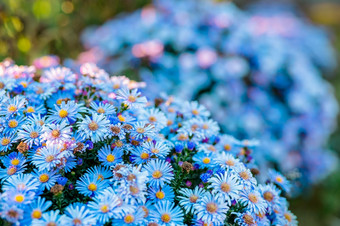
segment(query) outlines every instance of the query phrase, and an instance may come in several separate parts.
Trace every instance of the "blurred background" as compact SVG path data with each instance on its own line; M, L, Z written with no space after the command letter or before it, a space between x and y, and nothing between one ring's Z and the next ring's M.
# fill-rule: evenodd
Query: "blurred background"
M93 25L100 25L109 19L114 17L121 12L130 12L150 3L150 0L126 0L122 1L114 0L75 0L71 1L57 0L1 0L0 5L0 61L8 57L12 58L19 64L28 64L32 63L33 59L48 54L54 54L59 56L62 60L66 58L76 58L83 49L79 39L81 32L87 27ZM301 225L340 225L340 169L337 170L319 185L306 192L302 196L297 199L291 200L291 207L293 212L297 215ZM301 9L314 23L326 26L332 31L333 44L340 53L340 0L301 0L295 2ZM336 94L339 101L340 99L340 67L338 67L333 76L326 76L335 88ZM338 129L333 135L330 144L330 148L340 154L340 130ZM234 3L242 8L246 8L250 1L239 0Z

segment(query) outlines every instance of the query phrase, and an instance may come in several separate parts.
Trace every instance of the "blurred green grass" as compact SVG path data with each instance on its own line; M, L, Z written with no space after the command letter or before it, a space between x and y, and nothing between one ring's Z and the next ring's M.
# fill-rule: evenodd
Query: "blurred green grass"
M68 0L0 0L0 61L8 57L12 58L19 64L28 64L32 62L34 58L49 54L56 54L62 59L70 57L75 59L82 50L82 46L79 40L79 36L84 28L93 25L98 25L102 24L107 20L115 16L121 12L129 12L141 7L151 2L151 0ZM297 214L301 225L307 225L311 226L322 225L340 225L340 170L337 170L318 186L311 190L306 192L303 196L295 200L291 200L291 205L293 212ZM305 0L298 2L305 11L316 23L328 26L333 32L334 44L340 54L340 2L336 0L325 1L319 0ZM340 100L340 67L336 72L328 78L334 87L338 100ZM340 129L333 134L329 146L338 153L340 153ZM245 6L248 1L239 0L235 2Z

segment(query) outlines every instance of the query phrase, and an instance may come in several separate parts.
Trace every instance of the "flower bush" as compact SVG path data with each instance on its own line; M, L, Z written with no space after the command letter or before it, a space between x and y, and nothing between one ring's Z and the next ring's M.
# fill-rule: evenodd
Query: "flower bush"
M232 3L214 3L207 1L175 1L154 1L153 6L149 6L131 14L114 19L95 29L88 29L83 35L84 45L88 50L79 56L78 62L95 62L112 73L121 73L142 78L149 86L145 91L145 96L154 97L162 91L186 99L197 100L211 111L213 118L219 122L223 130L241 139L255 137L263 143L261 151L254 154L258 161L265 161L260 165L268 165L279 169L292 179L296 179L297 188L303 188L322 179L335 168L336 158L327 148L326 143L335 126L338 107L329 83L323 79L321 73L331 71L335 66L335 56L327 34L322 28L316 27L288 7L269 6L255 7L246 12L239 11Z
M139 89L143 84L132 81L123 76L111 77L104 71L91 64L85 64L80 67L80 73L76 73L68 68L55 65L55 58L45 58L34 61L40 70L33 66L18 66L10 61L5 61L0 64L0 107L1 133L0 140L1 162L0 176L1 182L0 215L3 221L19 225L191 225L223 225L227 223L234 225L297 225L296 217L288 210L288 203L284 196L288 194L291 186L286 178L274 170L262 171L257 168L251 154L258 143L254 140L246 140L240 141L231 136L221 133L218 124L209 117L210 113L207 109L196 102L185 102L175 98L164 96L149 102ZM258 183L256 174L265 178L265 183Z

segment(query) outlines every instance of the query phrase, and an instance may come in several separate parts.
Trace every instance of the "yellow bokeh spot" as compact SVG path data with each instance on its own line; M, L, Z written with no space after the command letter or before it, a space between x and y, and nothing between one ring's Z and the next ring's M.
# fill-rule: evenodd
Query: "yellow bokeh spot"
M25 37L20 37L17 43L17 45L18 49L22 52L28 52L31 48L31 44L30 40Z
M36 0L33 4L33 11L34 15L38 18L48 18L50 16L51 12L51 5L50 1L46 0Z
M73 12L74 8L74 6L72 2L68 1L64 1L61 6L62 11L67 14L69 14Z

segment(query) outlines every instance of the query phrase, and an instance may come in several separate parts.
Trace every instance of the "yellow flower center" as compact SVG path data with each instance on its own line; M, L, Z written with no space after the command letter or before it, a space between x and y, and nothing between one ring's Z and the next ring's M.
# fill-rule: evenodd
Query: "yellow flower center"
M249 176L247 172L245 171L243 171L239 173L240 177L244 179L244 180L248 180L249 178Z
M28 107L26 111L29 113L34 113L35 111L35 109L34 108L30 106L31 107Z
M17 172L17 168L15 167L11 167L7 170L7 174L10 175L12 175L16 173Z
M226 151L230 151L231 149L231 145L227 144L225 146L224 144L224 148Z
M178 137L178 141L179 140L183 141L188 139L188 136L184 134L180 134Z
M249 194L248 197L249 200L253 203L257 203L258 201L258 200L257 196L253 194Z
M225 182L220 185L222 186L220 186L222 191L227 193L230 192L230 185Z
M96 131L99 127L97 123L93 121L88 124L88 128L92 131Z
M150 122L156 122L157 120L158 119L154 116L150 116L149 119Z
M211 158L206 157L204 158L203 158L202 162L205 164L209 164L211 160L209 159Z
M289 222L293 221L292 220L292 216L288 213L285 213L284 216L287 220Z
M62 118L64 118L68 116L68 114L67 110L63 109L62 108L59 112L59 116Z
M32 214L31 215L33 219L40 219L42 216L42 212L39 210L33 210Z
M276 179L276 180L278 183L282 183L283 182L283 178L281 176L277 176Z
M1 145L4 146L8 145L10 143L10 139L8 138L3 138L1 142Z
M156 179L160 179L158 178L162 177L162 175L163 175L161 171L157 170L153 172L152 177Z
M165 197L165 193L163 191L159 191L156 193L156 197L159 199L163 199Z
M136 97L132 95L131 94L128 98L128 101L132 103L136 101Z
M59 138L60 134L60 131L56 129L54 129L54 131L53 129L51 133L52 137L57 138Z
M141 159L145 159L144 160L149 158L149 154L148 153L144 153L144 152L140 155Z
M23 195L19 194L15 196L14 200L19 203L22 203L24 201L25 197Z
M198 199L198 196L194 195L191 195L189 199L190 202L192 203L196 203Z
M123 142L119 140L118 139L115 143L116 146L118 147L122 147L123 146Z
M234 161L230 160L227 160L226 163L226 165L230 166L234 166L235 165Z
M43 183L47 182L49 180L49 176L47 174L43 174L39 176L39 181Z
M61 104L63 100L64 99L58 99L56 102L57 105L61 105Z
M101 107L100 106L97 110L97 113L101 114L105 113L105 110Z
M73 220L73 224L76 225L81 225L82 223L83 222L79 219L77 218Z
M246 213L243 217L244 222L248 225L253 225L254 224L254 220L252 216L247 214Z
M18 108L14 105L10 105L8 108L8 111L12 113L16 111L17 109Z
M20 160L19 160L15 158L16 159L11 160L11 164L15 166L19 164L20 162Z
M45 225L47 226L56 226L58 225L54 222L50 222Z
M27 88L28 85L27 82L21 82L20 84L25 88Z
M120 88L120 84L119 83L115 83L113 86L113 89L119 89Z
M207 124L203 124L202 128L205 130L209 129L209 125Z
M88 189L91 191L96 191L97 190L97 186L94 184L92 183L88 185Z
M171 217L168 213L164 213L163 215L162 213L161 219L163 222L168 223L171 221Z
M33 138L33 139L38 137L39 136L38 132L34 131L33 130L30 134L30 137Z
M120 122L125 122L125 120L126 120L124 116L120 115L118 115L118 118Z
M263 196L266 201L271 202L274 198L274 196L271 192L267 191L268 192L264 192Z
M193 109L195 110L192 110L192 114L195 115L199 115L199 111L197 109Z
M124 222L128 224L131 223L135 222L134 221L134 216L130 214L126 215L124 218Z
M14 128L18 126L18 122L15 120L10 120L8 124L8 125L10 128Z
M134 186L130 186L129 188L130 192L134 195L139 193L139 188Z
M52 162L54 160L54 156L52 155L48 155L45 159L46 162Z
M152 153L157 154L159 153L159 150L155 148L152 148L151 151Z
M138 128L135 130L139 133L144 133L145 131L145 129L143 128Z
M208 203L206 206L206 210L210 213L215 213L218 209L218 207L216 203Z
M109 156L108 154L106 158L108 162L113 162L115 160L115 156L111 154L109 154Z
M100 208L101 212L105 213L109 212L109 209L108 205L102 205Z

